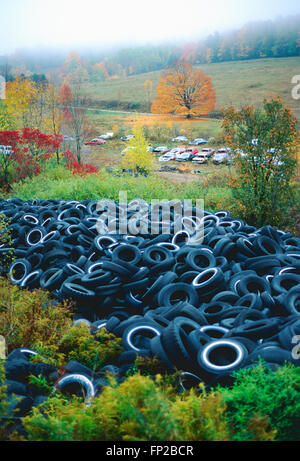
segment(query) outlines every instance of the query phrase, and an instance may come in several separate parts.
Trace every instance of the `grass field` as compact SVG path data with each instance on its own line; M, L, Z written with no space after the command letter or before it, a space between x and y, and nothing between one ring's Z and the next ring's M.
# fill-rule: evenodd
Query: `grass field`
M220 109L224 105L232 104L238 107L244 104L250 104L259 105L265 96L272 94L279 95L289 105L299 111L300 107L299 102L292 99L291 94L292 87L291 80L293 76L299 74L299 57L291 58L274 58L244 61L217 63L203 65L198 67L212 78L213 85L217 93L216 110ZM144 88L144 83L147 79L152 81L153 85L153 99L155 96L155 91L161 72L157 71L118 79L113 79L103 83L87 85L87 95L92 103L96 104L101 101L118 101L121 103L141 103L144 108L146 107L146 100Z
M127 144L119 140L121 136L132 132L132 127L137 123L143 125L148 142L153 146L164 145L175 147L170 139L179 135L184 135L191 139L197 137L216 138L215 147L222 147L220 120L205 118L188 120L183 117L167 115L157 115L131 111L101 109L101 101L118 101L122 103L141 103L141 109L146 107L144 83L147 79L153 81L153 98L161 72L152 72L119 79L112 79L107 82L96 84L86 84L86 90L91 104L88 113L89 120L94 124L93 137L113 130L117 135L113 140L109 140L105 146L85 146L83 152L83 159L99 168L120 166L121 152ZM233 104L237 107L247 103L259 106L265 97L271 94L275 94L281 96L285 102L295 109L296 114L300 119L300 104L291 97L292 86L291 81L293 75L299 74L299 58L282 58L208 64L200 67L206 74L211 76L217 95L216 110L227 104ZM185 173L161 173L162 177L168 177L170 182L193 181L195 176L187 166ZM222 168L211 165L202 165L200 169L204 176L208 174L219 174ZM157 162L157 171L161 165Z

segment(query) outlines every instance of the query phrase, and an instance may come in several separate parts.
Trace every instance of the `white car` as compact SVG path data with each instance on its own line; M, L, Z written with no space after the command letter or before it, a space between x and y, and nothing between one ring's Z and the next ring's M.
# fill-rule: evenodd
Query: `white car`
M170 150L168 146L159 146L154 148L153 147L153 152L156 153L163 153L163 154L169 151Z
M166 153L162 156L158 158L160 159L157 159L161 162L168 162L166 161L176 160L179 154L175 153L172 153L171 151Z
M105 139L105 140L113 138L114 134L115 133L109 132L111 133L107 133L103 135L98 136L97 138L101 139Z
M189 143L191 145L199 145L208 143L208 141L206 139L202 138L196 138Z
M128 135L124 137L119 138L123 141L127 141L135 137L134 135Z
M187 142L188 140L189 139L184 136L179 136L177 137L172 139L172 142Z

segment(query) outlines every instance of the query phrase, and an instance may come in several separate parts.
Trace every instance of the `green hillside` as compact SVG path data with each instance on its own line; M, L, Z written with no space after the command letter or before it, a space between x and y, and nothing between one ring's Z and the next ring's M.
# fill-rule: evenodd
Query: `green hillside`
M285 102L294 108L299 107L299 102L292 99L291 94L292 85L291 82L292 77L300 73L300 61L298 57L291 58L275 58L232 62L216 63L203 65L199 68L212 78L213 84L217 93L217 97L216 110L220 109L223 105L232 104L239 106L247 103L256 105L260 103L264 97L270 94L276 94L282 97ZM144 85L145 80L151 80L153 84L153 99L155 96L155 90L161 73L158 71L123 78L115 79L102 83L92 84L87 84L87 94L92 104L98 105L97 103L104 101L108 103L115 101L122 103L140 103L139 110L147 110L146 98L145 94Z

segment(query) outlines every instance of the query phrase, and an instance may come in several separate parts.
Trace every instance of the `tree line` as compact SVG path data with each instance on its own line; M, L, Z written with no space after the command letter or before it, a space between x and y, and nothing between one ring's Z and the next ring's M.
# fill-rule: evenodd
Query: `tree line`
M300 14L274 20L251 22L236 30L228 32L222 32L216 31L203 39L177 45L159 45L130 47L113 51L108 55L101 51L92 54L87 50L81 52L82 65L87 71L92 81L104 81L112 77L123 77L160 70L176 62L180 59L188 61L194 64L204 64L216 62L299 56L300 50ZM59 67L63 65L69 59L57 54L56 61L53 54L49 53L49 63L45 54L40 61L32 54L19 52L11 56L0 56L0 74L6 76L9 81L12 75L16 74L15 68L25 76L27 71L38 74L56 72Z

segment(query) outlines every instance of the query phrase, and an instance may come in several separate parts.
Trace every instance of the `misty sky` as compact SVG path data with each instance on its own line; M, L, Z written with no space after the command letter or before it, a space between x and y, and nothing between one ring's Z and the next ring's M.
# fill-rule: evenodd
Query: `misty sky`
M52 47L61 46L65 48L74 49L80 45L101 45L106 47L118 44L140 44L185 39L199 38L218 30L222 31L240 26L249 21L265 19L273 19L279 16L285 16L300 13L300 0L137 0L0 0L0 55L12 52L19 48L43 47L48 46Z

